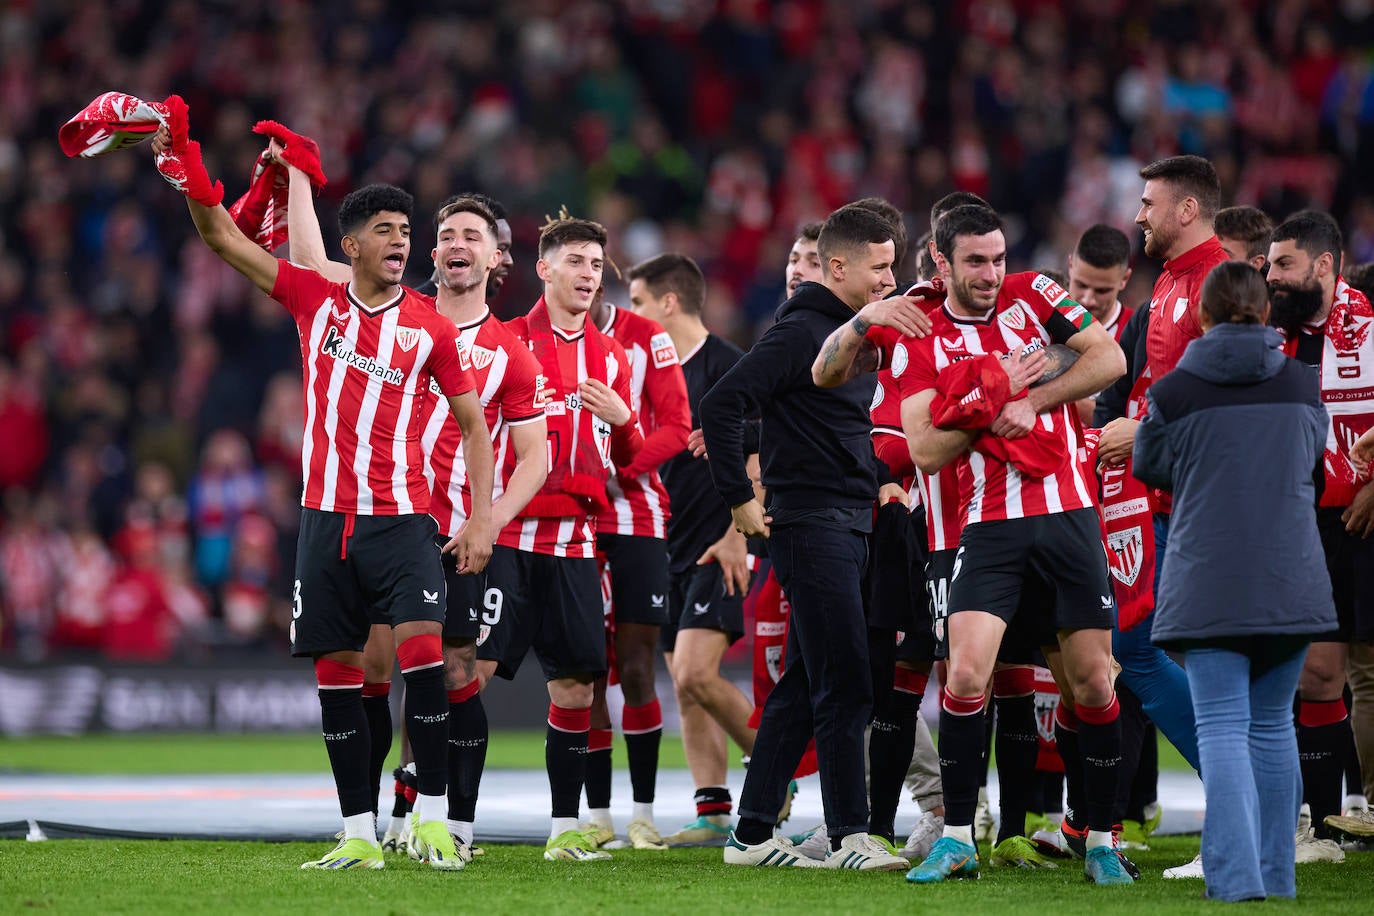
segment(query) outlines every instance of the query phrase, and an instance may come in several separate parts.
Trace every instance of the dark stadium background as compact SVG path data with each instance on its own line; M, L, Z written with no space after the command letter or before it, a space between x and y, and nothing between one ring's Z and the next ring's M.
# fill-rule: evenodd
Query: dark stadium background
M139 711L189 709L216 690L297 680L312 693L307 668L286 659L289 588L298 511L300 412L298 344L289 318L200 245L179 197L153 172L147 147L88 161L62 157L56 128L103 90L118 89L158 101L174 91L186 97L211 173L240 195L259 145L250 125L271 117L319 140L330 181L318 204L331 246L333 213L344 192L375 180L411 189L419 204L408 282L425 280L432 235L427 215L448 194L474 188L500 198L511 212L516 270L493 305L505 317L524 312L538 294L532 263L539 225L562 205L608 225L613 259L623 267L666 249L688 252L709 276L708 325L747 346L782 299L782 266L796 226L856 197L881 194L903 209L912 238L925 231L928 205L954 188L982 193L1007 217L1014 268L1061 268L1078 232L1098 221L1133 230L1142 163L1180 151L1210 156L1222 178L1224 203L1258 204L1277 218L1305 205L1331 209L1342 222L1353 262L1374 261L1374 7L1364 2L1173 2L982 0L920 5L899 0L683 0L391 3L18 0L0 8L0 705L0 732L147 726ZM1138 257L1128 299L1138 304L1158 267Z

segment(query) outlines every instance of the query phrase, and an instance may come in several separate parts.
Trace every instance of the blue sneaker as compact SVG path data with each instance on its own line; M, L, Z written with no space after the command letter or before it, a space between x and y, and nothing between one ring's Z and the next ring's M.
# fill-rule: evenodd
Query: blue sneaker
M979 878L979 865L976 847L948 836L943 836L932 845L930 853L922 863L907 872L906 881L913 883L935 883L951 878Z
M1084 861L1084 874L1087 879L1096 885L1126 885L1133 884L1134 880L1123 864L1121 858L1111 846L1096 846L1086 850Z

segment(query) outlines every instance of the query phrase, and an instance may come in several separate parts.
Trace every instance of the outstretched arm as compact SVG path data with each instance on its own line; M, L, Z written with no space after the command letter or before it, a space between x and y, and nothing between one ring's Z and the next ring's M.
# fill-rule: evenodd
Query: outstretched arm
M275 286L279 264L278 260L244 235L221 204L209 209L187 196L187 205L197 230L204 242L223 260L251 281L262 291L270 294Z
M332 281L346 283L352 280L352 266L328 259L320 225L314 206L312 187L306 174L297 168L279 160L287 169L289 177L289 192L287 212L288 230L288 257L295 263L313 270ZM279 149L279 145L274 140L272 146Z
M919 337L925 336L931 325L930 319L913 298L894 297L867 304L855 317L832 332L822 345L811 369L813 382L820 387L834 387L879 368L879 354L876 346L866 336L870 328L876 326L890 327L905 335Z

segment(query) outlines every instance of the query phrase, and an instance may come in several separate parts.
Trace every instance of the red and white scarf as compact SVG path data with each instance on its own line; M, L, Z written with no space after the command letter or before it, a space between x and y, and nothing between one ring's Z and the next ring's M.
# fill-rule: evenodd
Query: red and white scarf
M1118 628L1126 632L1143 621L1153 609L1156 550L1153 523L1153 502L1151 490L1132 474L1132 460L1128 459L1125 464L1104 468L1101 475L1102 497L1103 536L1118 607ZM1126 417L1133 420L1143 417L1146 411L1146 392L1151 382L1151 370L1146 366L1133 385L1126 407Z
M1338 276L1331 310L1322 329L1323 347L1319 371L1321 396L1330 420L1324 457L1325 486L1320 506L1347 507L1369 478L1359 476L1350 460L1350 448L1357 439L1374 425L1374 333L1374 310L1366 297ZM1291 356L1297 352L1299 337L1295 334L1284 343L1284 352Z
M287 167L276 161L267 161L265 151L256 161L248 191L229 208L229 214L241 231L258 245L271 253L288 240L288 221L289 177ZM299 169L308 177L314 190L318 192L328 182L321 165L319 147L313 139L297 134L275 121L266 120L256 123L252 132L277 140L284 147L278 158Z
M564 390L564 371L560 362L557 332L552 325L545 300L542 296L526 317L529 345L551 390L545 413L550 453L550 468L545 484L520 514L524 517L572 517L598 514L607 508L606 485L610 471L611 427L581 405L576 388ZM594 379L610 385L614 382L614 358L604 336L589 321L575 345L579 379Z

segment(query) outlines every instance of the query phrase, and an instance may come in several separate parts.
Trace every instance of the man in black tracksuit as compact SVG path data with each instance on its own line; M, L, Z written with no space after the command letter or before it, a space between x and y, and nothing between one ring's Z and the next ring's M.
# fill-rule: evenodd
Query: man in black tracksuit
M868 836L862 735L872 706L862 585L877 486L868 412L875 387L871 372L832 389L820 389L812 383L811 367L828 335L845 322L867 323L855 313L893 286L891 226L870 211L851 206L835 211L826 222L819 241L823 283L803 283L778 312L776 325L708 392L701 405L702 427L715 486L731 508L735 526L749 536L770 535L770 556L792 607L786 670L765 705L739 805L740 821L724 850L729 864L807 866L821 864L800 856L786 840L772 837L787 785L811 735L815 735L823 804L833 851L824 863L829 867L900 869L906 861L891 855ZM760 452L762 479L769 501L766 517L746 474L743 416L761 415Z

